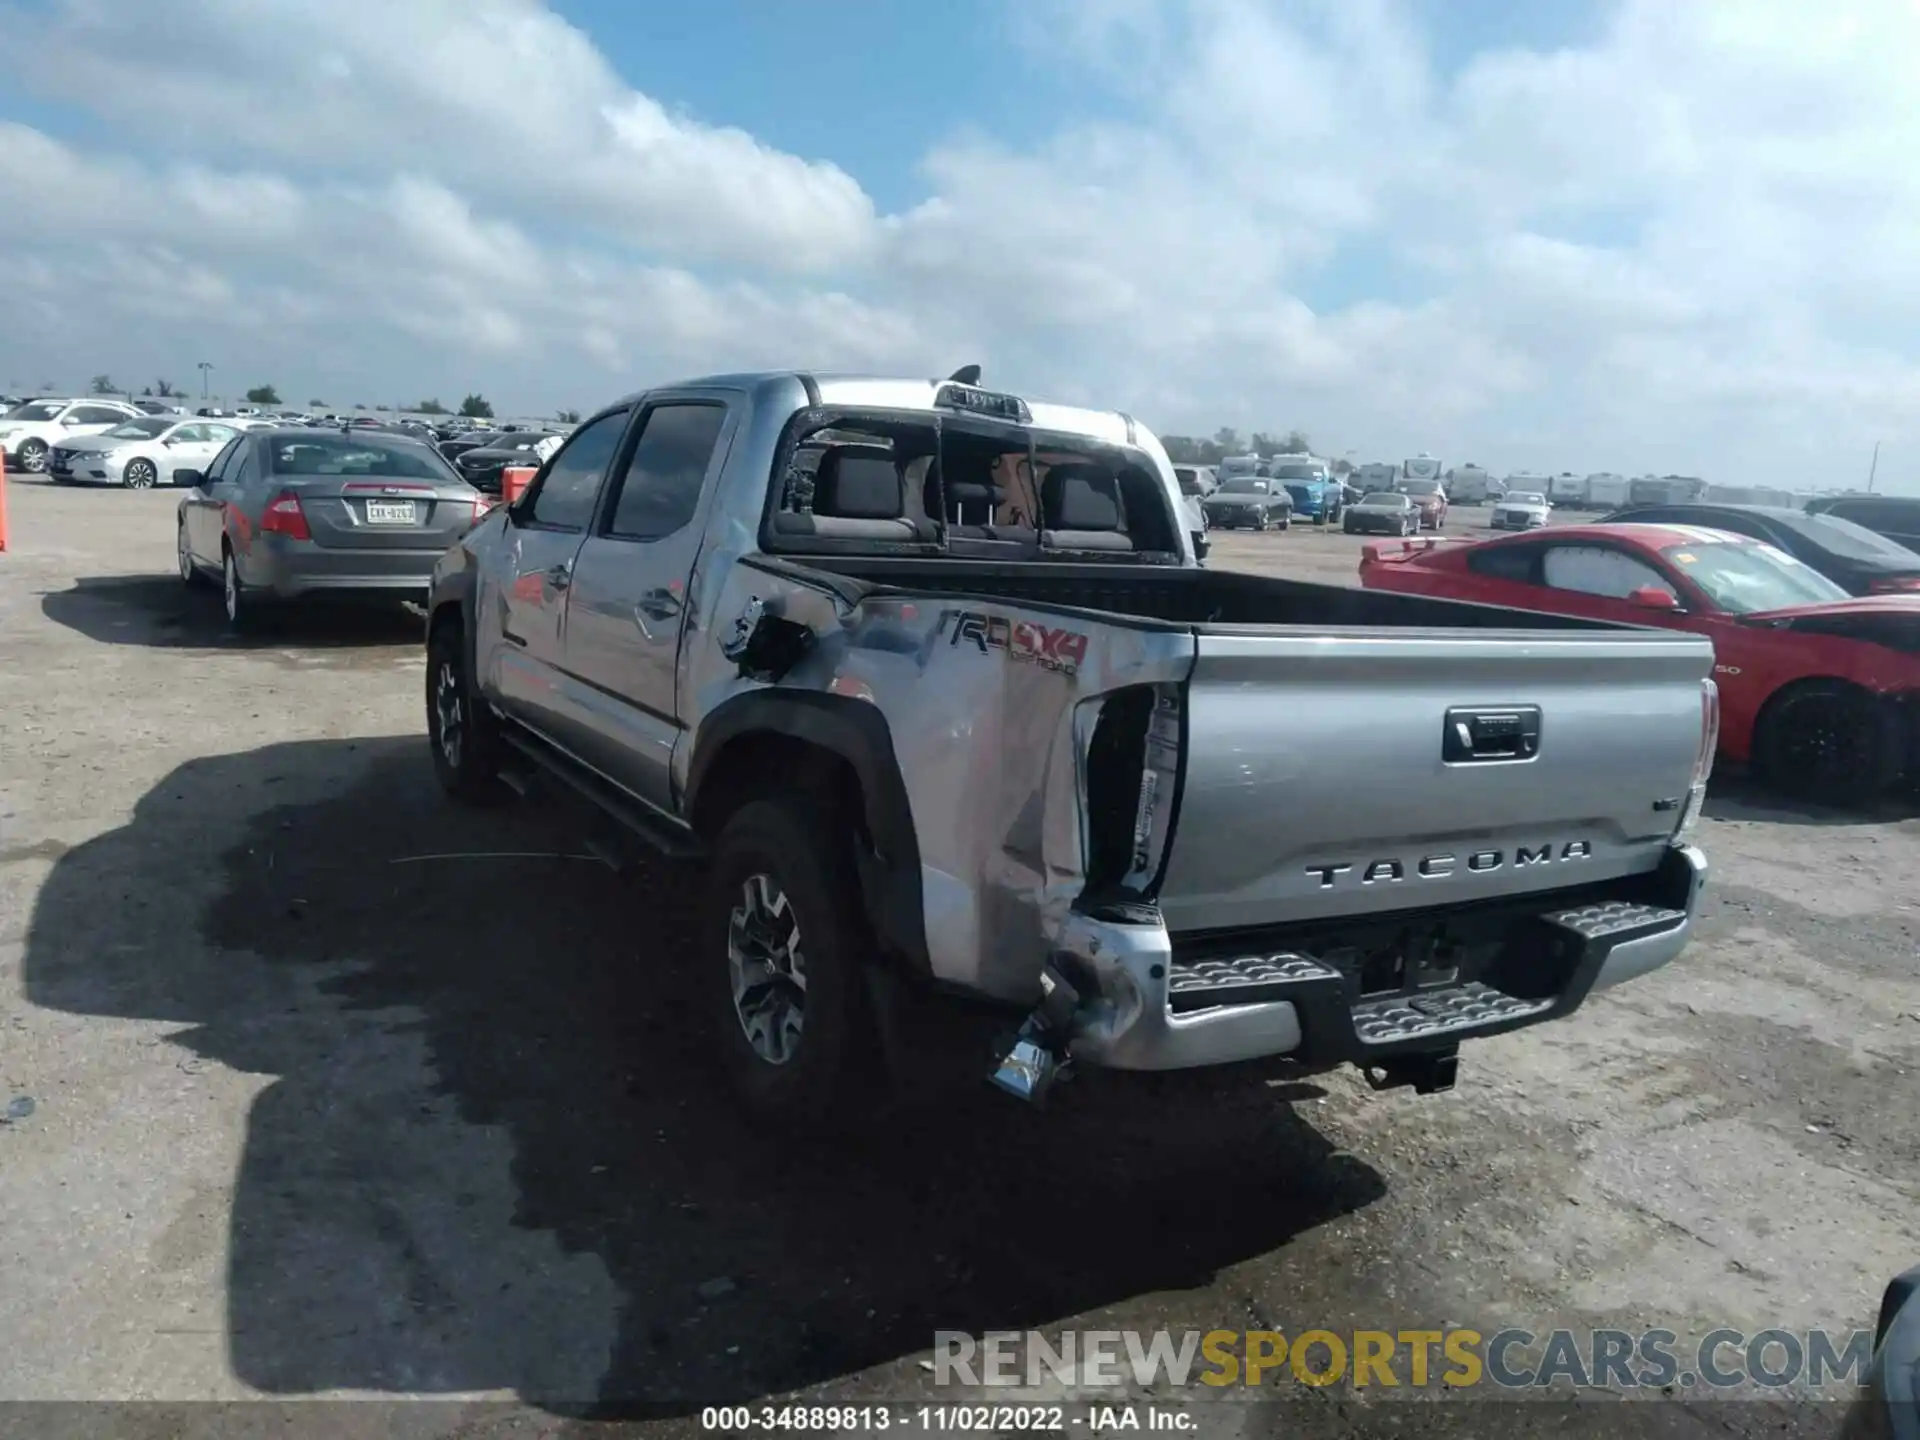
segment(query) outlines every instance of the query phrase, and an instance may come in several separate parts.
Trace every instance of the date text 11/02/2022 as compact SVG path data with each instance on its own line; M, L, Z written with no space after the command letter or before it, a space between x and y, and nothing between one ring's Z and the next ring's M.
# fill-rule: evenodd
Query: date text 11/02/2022
M1082 1429L1097 1433L1132 1430L1191 1433L1199 1426L1189 1410L1160 1405L1102 1404L1067 1406L1056 1404L953 1404L900 1405L803 1405L706 1407L701 1413L702 1429L734 1434L787 1430L842 1433L849 1431L901 1431L986 1433L1059 1432Z

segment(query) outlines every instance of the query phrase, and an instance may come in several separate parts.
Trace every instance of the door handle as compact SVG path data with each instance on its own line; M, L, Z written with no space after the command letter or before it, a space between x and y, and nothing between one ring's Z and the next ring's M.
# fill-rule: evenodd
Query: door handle
M568 561L552 566L544 575L547 585L553 590L565 590L570 586L572 563Z
M681 612L681 600L672 591L663 587L657 587L644 593L636 606L636 610L653 619L664 620L673 618Z

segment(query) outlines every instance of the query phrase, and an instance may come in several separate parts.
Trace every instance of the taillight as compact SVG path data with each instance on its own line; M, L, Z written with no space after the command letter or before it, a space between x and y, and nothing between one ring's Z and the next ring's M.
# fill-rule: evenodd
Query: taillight
M1871 582L1869 586L1869 593L1920 593L1920 575L1885 578Z
M1701 733L1687 797L1673 839L1682 840L1693 828L1699 819L1718 746L1721 718L1717 685L1712 679L1703 679L1701 694Z
M294 540L307 541L311 539L311 533L298 497L292 491L282 491L264 510L260 526L261 532L279 534Z
M475 496L472 503L473 509L471 524L476 525L485 518L490 511L499 502L493 497L482 493Z

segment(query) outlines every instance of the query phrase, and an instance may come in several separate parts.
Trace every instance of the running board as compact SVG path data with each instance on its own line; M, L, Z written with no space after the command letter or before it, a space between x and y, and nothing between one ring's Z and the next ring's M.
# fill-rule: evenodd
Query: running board
M671 859L689 860L701 858L706 852L693 832L624 794L598 774L523 727L511 724L502 727L501 738L541 773L554 777L621 825L623 830L646 844L651 849ZM524 794L524 778L517 776L506 780L510 787Z

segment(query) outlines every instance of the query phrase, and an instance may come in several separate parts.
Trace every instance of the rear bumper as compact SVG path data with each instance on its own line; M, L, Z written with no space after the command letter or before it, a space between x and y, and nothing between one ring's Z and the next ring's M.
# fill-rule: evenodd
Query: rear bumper
M1111 923L1073 915L1062 936L1055 962L1084 996L1069 1043L1073 1059L1090 1066L1130 1070L1186 1069L1283 1056L1312 1067L1383 1062L1565 1016L1596 991L1645 974L1672 961L1686 945L1707 871L1704 855L1689 845L1671 846L1658 871L1635 884L1633 897L1545 910L1517 929L1501 958L1502 972L1546 979L1517 993L1479 979L1389 995L1360 996L1357 978L1335 961L1297 952L1179 956L1162 925ZM1238 948L1261 948L1244 939Z
M443 549L415 550L389 550L327 549L308 542L288 541L278 536L259 536L247 558L243 576L248 589L264 598L286 601L313 595L347 598L357 594L400 598L424 597Z

